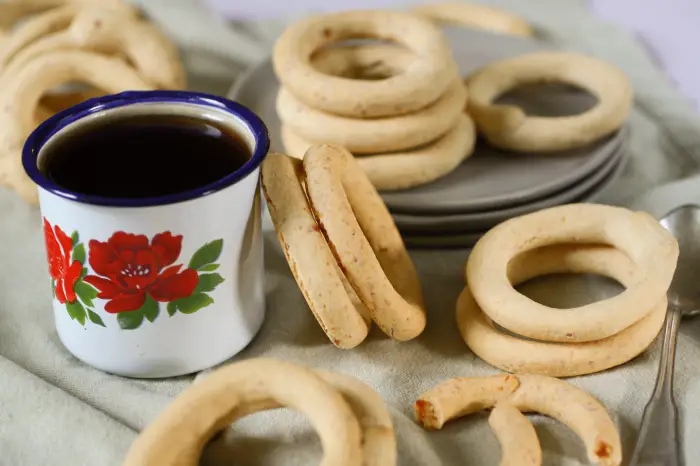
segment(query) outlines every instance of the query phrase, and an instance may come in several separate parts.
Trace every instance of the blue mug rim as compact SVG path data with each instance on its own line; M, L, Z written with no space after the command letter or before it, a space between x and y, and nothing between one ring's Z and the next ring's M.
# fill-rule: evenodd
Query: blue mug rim
M266 125L253 111L241 104L219 96L199 92L158 90L159 91L129 91L90 99L60 112L41 123L27 138L22 151L22 162L25 172L38 186L55 195L73 201L86 204L116 207L151 207L184 202L215 193L236 183L260 167L268 152L270 144L270 138ZM214 108L225 111L239 118L248 128L253 136L255 144L253 153L249 160L237 170L214 182L198 188L162 196L138 198L108 197L81 193L69 190L53 182L38 169L38 153L50 139L59 131L78 120L102 111L143 103L183 103Z

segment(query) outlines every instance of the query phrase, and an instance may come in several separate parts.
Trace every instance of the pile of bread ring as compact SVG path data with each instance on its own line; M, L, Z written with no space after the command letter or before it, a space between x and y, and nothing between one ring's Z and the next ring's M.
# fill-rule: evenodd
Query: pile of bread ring
M586 146L618 130L629 115L632 103L632 89L627 77L613 66L590 57L564 52L540 52L495 62L477 70L463 82L446 38L435 22L455 23L523 36L532 36L532 30L526 22L505 13L481 6L458 4L430 4L416 7L412 12L369 10L315 15L289 26L277 40L272 57L274 70L281 84L276 103L277 113L282 123L281 138L286 153L300 159L312 144L326 143L344 146L354 155L377 189L387 191L406 189L432 182L450 173L474 152L477 131L492 145L505 150L532 153L559 152ZM561 82L583 88L598 99L598 105L580 115L557 117L528 116L518 107L494 102L502 95L521 84ZM359 38L388 41L393 44L344 45L343 41Z
M354 348L367 337L372 320L387 336L400 341L411 340L425 329L426 319L421 287L416 270L390 214L377 191L352 155L343 147L330 145L315 145L308 149L302 161L283 154L269 153L262 167L262 185L271 219L291 271L309 307L329 339L339 348Z
M651 216L643 212L635 212L619 207L591 204L572 204L544 210L509 220L488 231L476 244L469 257L466 268L467 284L457 302L456 319L464 341L474 353L489 364L511 373L526 373L565 377L594 373L620 365L638 356L654 341L664 322L666 311L666 295L675 271L679 251L676 239ZM591 273L611 277L627 289L614 297L571 309L555 309L536 302L515 290L513 286L535 277L554 273ZM496 323L517 336L503 333Z
M223 366L188 388L154 421L141 432L128 451L124 466L194 466L198 464L204 447L217 433L243 417L259 412L282 407L289 407L304 413L317 431L323 447L322 465L355 466L392 466L397 464L397 446L392 420L384 401L372 388L355 378L339 373L312 369L273 359L255 358ZM604 406L585 391L558 379L539 375L502 375L451 379L439 384L419 397L414 405L415 420L429 430L441 429L446 422L486 409L492 409L489 422L501 446L501 465L541 466L542 452L534 427L523 413L537 412L558 420L572 428L583 439L590 461L605 466L619 466L623 457L619 433Z
M186 76L176 48L158 28L143 18L136 8L120 0L8 0L0 4L0 185L14 190L30 203L37 203L37 189L21 168L21 150L26 138L39 123L58 112L93 97L132 90L181 89L186 88Z

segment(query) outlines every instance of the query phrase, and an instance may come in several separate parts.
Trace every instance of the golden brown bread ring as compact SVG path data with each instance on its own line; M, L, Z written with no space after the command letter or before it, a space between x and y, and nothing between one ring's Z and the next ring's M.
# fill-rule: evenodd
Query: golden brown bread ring
M472 120L465 113L458 117L456 125L448 131L445 135L429 144L411 150L359 156L355 159L378 191L392 191L412 188L432 182L450 173L459 166L462 162L473 154L476 140L476 131ZM286 152L290 155L297 158L303 158L306 150L314 144L301 138L284 125L281 129L281 137Z
M318 145L310 147L303 159L307 193L311 207L331 249L345 275L381 330L394 339L404 341L417 337L425 328L426 319L420 282L414 265L405 247L402 239L383 201L352 155L340 146Z
M436 101L445 91L454 78L454 64L448 42L438 27L420 16L400 11L360 10L311 16L288 27L276 42L272 58L274 70L282 85L309 106L326 112L349 117L370 118L400 115L418 110ZM396 43L410 49L418 58L406 72L387 79L377 81L355 80L324 74L313 67L311 61L313 54L331 43L360 37L381 39Z
M283 251L295 279L311 311L328 337L339 348L352 348L360 344L367 336L371 321L367 310L357 297L340 270L312 213L302 186L302 162L282 154L270 153L262 164L262 186L271 218Z
M475 245L468 259L466 269L467 284L474 298L486 315L495 322L514 333L537 340L567 342L582 342L599 340L619 333L656 309L668 290L675 270L678 254L678 244L675 238L652 217L644 212L634 212L624 208L595 204L570 204L542 210L505 221L488 231ZM516 291L508 278L508 263L519 254L542 246L567 243L612 245L626 254L638 267L636 278L621 294L605 300L569 309L557 309L537 303Z
M577 343L534 341L511 336L499 331L479 307L469 290L465 288L458 299L456 307L456 319L459 330L465 342L476 355L491 365L508 372L538 374L559 377L577 376L598 372L626 363L645 351L658 335L666 316L666 300L664 296L654 309L639 321L617 334L601 340ZM517 256L508 264L508 278L514 286L537 276L556 273L593 273L612 277L624 285L632 284L638 277L638 268L625 254L609 246L581 245L554 245L531 250Z
M124 466L198 466L203 448L215 434L237 420L250 414L277 406L288 406L304 413L318 433L324 452L321 466L361 466L363 462L360 424L348 403L338 391L311 370L285 362L262 358L257 358L230 364L216 370L202 380L190 386L167 407L165 411L138 436L127 454Z
M621 71L609 64L591 57L567 52L537 52L495 62L481 68L467 79L469 98L468 110L474 119L479 130L492 145L505 149L521 152L536 152L563 151L583 147L609 135L620 128L629 115L633 101L633 93L631 83ZM527 116L521 108L513 105L493 104L495 99L520 85L553 82L570 84L582 88L595 96L598 100L596 105L584 113L571 116L549 117Z
M44 53L75 49L87 50L112 55L123 55L129 60L145 80L151 82L154 87L162 89L182 89L186 87L186 77L176 48L156 26L135 18L130 12L101 7L93 7L74 10L69 26L26 41L21 47L7 53L5 57L6 67L4 73L12 73L32 59ZM43 18L38 16L37 21ZM47 16L55 13L49 12ZM67 13L70 7L66 7Z
M604 406L585 391L557 378L538 375L526 375L502 375L470 378L466 377L447 380L420 396L414 407L416 418L426 429L441 429L446 422L504 403L512 405L522 412L537 412L553 418L568 426L582 439L591 462L606 466L617 466L621 463L622 451L619 433Z
M36 57L15 73L0 76L0 123L0 184L13 189L29 203L36 204L38 200L36 185L31 181L24 171L21 164L21 153L24 142L37 125L37 107L42 96L48 91L62 84L74 82L86 83L109 93L117 93L128 90L152 90L151 85L147 83L130 67L121 60L87 52L74 50L43 55Z

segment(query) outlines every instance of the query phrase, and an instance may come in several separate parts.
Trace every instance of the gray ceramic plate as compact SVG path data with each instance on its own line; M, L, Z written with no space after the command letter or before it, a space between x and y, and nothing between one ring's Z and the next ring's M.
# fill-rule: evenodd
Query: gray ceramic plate
M474 245L478 239L489 229L486 228L478 232L466 232L452 233L445 235L437 234L431 235L421 234L415 235L402 232L403 239L407 247L416 249L423 248L468 248ZM570 203L581 202L595 202L599 195L613 183L616 181L623 171L626 164L626 159L623 154L622 159L617 163L612 172L595 186L578 198L570 200Z
M588 176L612 157L622 138L619 132L586 148L559 154L517 154L496 150L480 142L475 153L451 174L433 183L405 191L381 193L392 212L416 214L455 214L503 208L524 204L562 190ZM543 45L537 42L458 27L445 27L445 31L462 74L466 75L485 64L505 58L544 49ZM272 68L271 61L267 59L243 75L232 88L229 97L245 105L257 113L269 127L272 151L283 151L280 139L280 123L275 110L275 100L279 85ZM505 96L500 100L519 104L530 114L547 116L577 114L595 105L595 99L586 93L567 86L526 87Z
M570 202L584 195L612 173L621 162L624 151L621 146L609 160L592 174L572 186L548 196L526 204L489 211L449 215L412 215L394 212L393 217L400 230L407 233L454 232L482 231L510 218L522 215L546 208Z

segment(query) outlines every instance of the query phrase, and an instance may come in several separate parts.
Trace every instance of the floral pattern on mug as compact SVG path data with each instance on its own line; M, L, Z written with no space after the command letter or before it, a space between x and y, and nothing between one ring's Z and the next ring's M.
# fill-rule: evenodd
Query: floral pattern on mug
M45 242L53 297L61 304L65 305L70 318L84 326L88 320L97 325L104 327L105 325L99 315L92 309L94 305L92 300L97 297L98 291L85 281L87 269L84 265L86 256L84 245L79 242L79 235L76 230L70 237L57 225L53 226L45 217L43 221Z
M86 276L84 280L98 289L97 297L107 301L104 308L106 312L117 315L117 321L122 329L137 329L145 319L154 323L160 312L160 303L167 303L167 312L172 317L176 312L191 314L215 302L207 292L213 291L224 279L217 273L210 273L218 268L216 261L220 256L224 240L217 240L206 244L194 254L187 267L182 264L175 264L181 254L183 235L175 236L169 231L156 234L150 241L147 236L117 231L106 241L90 240L88 262L95 274Z

